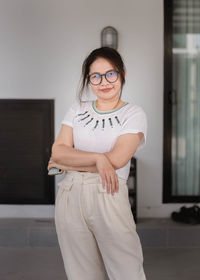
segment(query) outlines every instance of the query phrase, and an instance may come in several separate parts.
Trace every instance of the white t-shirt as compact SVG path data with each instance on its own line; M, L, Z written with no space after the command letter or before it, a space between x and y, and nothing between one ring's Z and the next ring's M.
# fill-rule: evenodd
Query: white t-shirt
M134 133L143 132L144 135L139 145L138 150L145 146L146 141L147 127L147 118L145 113L141 107L137 105L126 102L120 108L110 111L100 111L96 108L94 99L89 101L83 101L80 106L79 101L75 101L68 110L62 122L62 123L73 127L73 132L74 148L77 149L90 152L96 152L100 153L109 152L113 147L118 137L123 134L130 133ZM116 170L117 176L126 180L128 179L130 168L130 159L127 164L121 168Z

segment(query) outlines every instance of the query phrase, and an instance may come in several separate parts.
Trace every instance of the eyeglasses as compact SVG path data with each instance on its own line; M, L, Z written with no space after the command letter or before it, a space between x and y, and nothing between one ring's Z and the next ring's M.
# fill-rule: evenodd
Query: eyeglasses
M119 72L114 70L110 70L108 71L104 74L97 73L93 73L88 76L89 82L90 83L94 85L98 85L102 82L102 78L104 75L106 79L109 83L113 83L117 81Z

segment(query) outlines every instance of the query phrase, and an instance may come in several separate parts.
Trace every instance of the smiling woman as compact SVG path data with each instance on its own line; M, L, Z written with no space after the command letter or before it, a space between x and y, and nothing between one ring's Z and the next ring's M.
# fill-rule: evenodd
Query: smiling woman
M112 105L111 109L112 108L118 104L120 100L119 93L122 87L122 79L120 76L120 71L122 74L125 70L117 71L117 69L111 69L113 68L113 64L108 60L104 58L100 57L99 57L91 64L88 78L88 82L90 85L92 92L97 96L98 102L101 107L103 107L103 110L109 110L109 109L108 105Z
M106 46L93 51L84 61L82 69L83 78L80 98L85 88L89 86L97 99L87 101L73 102L63 119L60 132L52 148L52 154L48 168L56 167L66 171L66 175L59 185L55 208L55 223L66 272L68 279L99 280L105 280L105 267L110 280L119 279L133 279L142 280L146 279L143 268L143 255L140 240L136 230L136 225L134 221L128 196L127 180L130 172L130 161L137 149L141 149L146 144L147 124L146 114L141 107L121 100L122 89L125 82L125 68L121 57L117 51Z

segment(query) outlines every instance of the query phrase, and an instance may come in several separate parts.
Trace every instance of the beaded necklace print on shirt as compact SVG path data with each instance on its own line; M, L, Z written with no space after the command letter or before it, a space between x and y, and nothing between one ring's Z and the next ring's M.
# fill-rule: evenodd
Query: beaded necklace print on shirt
M111 117L106 118L106 117L100 120L90 115L92 114L87 110L83 113L80 113L75 116L75 118L78 118L78 122L82 122L84 123L84 127L88 125L92 122L94 122L94 126L93 126L92 130L94 130L98 127L100 127L103 131L107 123L109 127L112 128L116 125L121 126L121 123L118 117L118 116L115 115ZM92 107L95 112L101 115L103 115L115 112L119 110L129 103L127 102L121 106L121 107L114 110L102 112L97 110L97 109L95 106L95 101L92 101Z

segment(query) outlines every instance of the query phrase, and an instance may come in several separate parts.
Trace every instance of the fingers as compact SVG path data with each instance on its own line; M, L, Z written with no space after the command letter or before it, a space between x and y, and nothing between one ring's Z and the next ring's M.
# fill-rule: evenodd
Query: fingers
M106 179L104 175L101 175L102 179L102 185L104 189L107 185Z
M52 166L53 167L55 166L51 165L53 164L49 162L48 165L47 170L48 168L48 172Z
M48 165L47 169L49 170L52 166L52 160L50 159L48 163Z
M111 185L110 183L111 190L111 194L114 195L115 189L115 178L111 177L111 181L110 179Z
M115 177L115 183L116 189L115 189L117 193L119 190L119 184L117 174Z
M118 192L119 188L119 184L117 175L115 174L117 173L112 173L114 174L108 174L102 175L102 184L104 188L106 187L108 195L109 194L111 193L113 196L114 194L114 192Z
M96 166L99 173L101 175L103 187L107 189L107 193L112 193L113 195L115 191L118 191L118 178L114 168L108 159L103 153L100 157L99 155L96 161Z
M108 175L107 173L106 182L106 186L108 195L112 190L112 183L111 179Z
M47 171L48 169L48 172L51 167L56 167L55 164L55 163L52 158L51 156L48 163Z
M114 192L118 192L119 187L118 184L118 179L116 174L114 177L111 177L111 192L113 196L114 194Z

